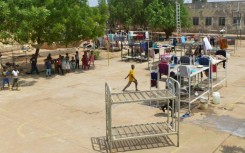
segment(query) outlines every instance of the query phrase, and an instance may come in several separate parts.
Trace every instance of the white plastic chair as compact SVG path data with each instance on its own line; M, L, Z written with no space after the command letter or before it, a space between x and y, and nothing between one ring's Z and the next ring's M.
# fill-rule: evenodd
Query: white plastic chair
M191 73L189 68L185 65L180 65L177 70L178 74L178 79L180 83L181 86L181 82L182 78L181 80L182 76L184 78L188 78L189 79Z

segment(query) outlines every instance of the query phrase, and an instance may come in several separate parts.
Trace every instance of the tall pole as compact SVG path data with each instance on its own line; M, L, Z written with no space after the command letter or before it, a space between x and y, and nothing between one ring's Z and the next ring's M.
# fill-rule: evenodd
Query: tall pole
M181 26L180 13L180 3L179 5L178 1L176 1L176 30L177 34L181 34Z
M240 30L239 28L240 32L240 49L241 47L241 41L242 37L241 34L242 26L241 28L242 22L241 23L242 19L241 12L240 14Z
M109 34L111 34L111 21L112 23L111 16L111 7L110 0L107 0L109 12L109 21L108 26L109 30ZM107 34L108 39L107 46L107 56L108 66L109 66L110 52L110 41L108 36Z

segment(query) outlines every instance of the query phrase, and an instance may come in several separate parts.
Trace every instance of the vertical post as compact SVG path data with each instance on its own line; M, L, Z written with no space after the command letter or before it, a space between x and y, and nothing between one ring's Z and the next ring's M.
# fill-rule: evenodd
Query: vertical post
M188 82L189 92L188 90L189 94L188 92L189 96L188 100L189 98L189 113L190 111L191 107L190 109L191 105L191 78L188 73Z
M26 70L27 68L27 50L25 50L26 63Z
M159 76L160 78L159 69L159 65L157 65L157 84L156 82L157 86L157 89L161 89L158 87L160 87L159 82ZM159 53L160 53L160 52L159 51Z
M111 26L112 22L111 13L111 5L110 0L107 0L108 5L109 9L109 17L110 15L109 19L109 23L108 21L109 27L110 31L109 29L109 34L111 34ZM107 57L108 63L108 67L109 65L110 51L109 52L110 46L108 45L110 45L109 41L109 37L108 40L108 44L107 48L108 52ZM108 37L108 35L106 36Z
M148 69L150 67L149 58L149 39L148 41L148 46L147 57L148 65Z
M241 44L242 39L241 32L241 28L240 31L240 49L242 47Z
M109 44L110 46L109 41L109 37L107 41L106 40L107 50L107 59L108 65L109 67L109 63L110 53L110 49L108 48L110 48Z
M242 19L241 14L240 12L240 49L241 47L241 41L242 39L241 34L242 26L241 28L242 21L241 23ZM238 2L238 4L239 4L239 3Z
M179 129L180 129L179 123L180 115L180 86L179 82L174 80L174 81L177 85L177 91L176 89L177 93L177 104L178 118L177 117L178 121L177 134L178 132L177 137L177 147L179 147L179 137L180 133Z
M181 32L181 26L180 13L180 5L176 0L176 28L177 34L180 34Z
M110 146L109 147L110 153L112 152L112 142L113 144L112 137L112 113L110 112L112 112L111 108L112 106L110 96L109 94L109 102L108 100L109 104L109 144Z
M106 139L108 142L108 96L107 87L107 83L105 83L105 99L106 113Z
M109 66L110 51L108 46L108 55L107 55L108 56L108 66ZM109 46L109 45L108 45Z
M228 63L228 59L226 59L225 72L225 87L227 87L227 72L228 68L227 70Z
M209 92L208 96L208 100L210 100L210 98L213 92L213 78L211 73L213 73L213 64L211 59L209 59L209 73L208 78L209 76L208 81L208 88L210 92ZM215 70L218 71L218 70L219 69ZM217 71L216 73L218 73Z
M105 93L106 109L106 138L107 144L109 148L108 148L110 153L112 152L112 130L111 132L112 128L112 123L111 125L112 120L111 107L112 105L110 95L111 97L111 90L108 84L106 82L105 84Z
M2 55L0 50L0 68L2 68Z
M121 59L122 61L123 49L123 41L121 39ZM121 35L121 37L122 37L122 36Z
M151 76L152 68L152 64L153 63L149 64L150 74L150 91L151 89ZM149 105L151 106L151 99ZM148 52L148 54L149 54L149 53ZM149 62L149 61L148 60L148 62Z
M152 68L152 64L149 65L150 73L150 91L151 89L151 81L152 77L151 79Z

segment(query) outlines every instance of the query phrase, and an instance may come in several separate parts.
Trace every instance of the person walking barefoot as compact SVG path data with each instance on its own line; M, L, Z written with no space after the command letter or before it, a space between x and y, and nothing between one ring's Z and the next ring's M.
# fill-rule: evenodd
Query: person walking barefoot
M131 69L129 73L125 78L125 79L129 78L128 84L126 85L122 91L125 91L131 84L133 81L135 83L135 87L136 91L139 91L137 87L138 84L137 79L136 79L134 74L136 73L134 72L135 66L133 65L131 65Z

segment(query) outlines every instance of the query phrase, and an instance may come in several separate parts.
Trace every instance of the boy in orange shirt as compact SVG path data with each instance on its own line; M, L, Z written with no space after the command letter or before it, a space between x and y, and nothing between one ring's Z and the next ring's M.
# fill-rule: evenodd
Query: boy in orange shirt
M134 74L135 74L134 70L135 66L133 65L131 65L131 69L129 73L125 78L125 79L129 78L128 84L126 85L122 91L126 91L124 90L130 86L133 81L135 84L136 91L138 91L137 85L138 85L137 81Z

